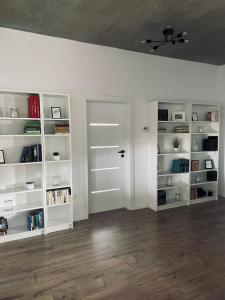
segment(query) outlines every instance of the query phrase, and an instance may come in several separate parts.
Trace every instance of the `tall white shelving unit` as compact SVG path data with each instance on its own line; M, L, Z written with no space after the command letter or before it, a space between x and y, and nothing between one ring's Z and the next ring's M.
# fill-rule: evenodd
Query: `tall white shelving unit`
M5 217L8 221L8 231L6 235L0 237L0 242L10 241L61 230L73 228L73 207L72 174L71 140L71 126L69 126L70 133L57 135L54 131L54 124L66 123L70 125L70 95L60 94L44 93L34 92L0 91L0 150L4 150L5 159L5 163L0 165L0 217ZM71 200L67 203L47 206L46 197L46 191L61 188L71 188ZM41 144L42 148L42 162L36 162L20 163L20 156L23 147L34 144ZM30 231L27 228L27 212L43 209L44 219L44 228ZM40 118L35 119L28 117L28 96L38 93L40 101ZM40 121L41 134L24 134L23 130L26 121ZM51 107L61 107L61 119L53 119L51 113ZM19 118L11 118L9 115L10 108L18 108L19 112ZM5 210L5 200L12 200L13 205L13 209L9 211ZM33 181L36 187L32 190L28 190L25 186L26 181ZM61 156L61 160L55 162L52 158L52 152L59 152ZM60 182L58 186L53 185L53 176L59 176Z
M207 172L212 170L217 171L217 179L218 177L218 165L219 151L203 151L202 144L202 139L212 136L218 136L218 150L219 148L219 115L220 109L219 105L209 104L192 104L185 102L153 101L149 103L148 115L149 117L148 167L148 187L148 206L152 209L156 211L187 205L209 201L218 199L218 179L214 181L207 181ZM181 158L189 159L189 171L184 173L173 173L171 170L173 160ZM193 199L191 190L196 187L202 187L207 195L203 197ZM158 120L158 109L163 109L168 110L168 121L163 121ZM181 142L180 152L173 152L172 141L174 137L178 137ZM166 204L162 205L158 204L158 191L166 191ZM172 120L172 112L185 112L185 120ZM218 120L214 121L207 120L208 112L212 111L218 112ZM179 126L189 126L189 133L177 133L175 128ZM199 171L191 171L191 160L199 160ZM204 162L209 159L213 160L213 169L209 170L205 169ZM167 183L167 177L172 175L173 185L169 186ZM197 113L198 120L192 122L192 113ZM198 151L193 151L193 144L198 144ZM176 200L176 194L180 195L179 201Z

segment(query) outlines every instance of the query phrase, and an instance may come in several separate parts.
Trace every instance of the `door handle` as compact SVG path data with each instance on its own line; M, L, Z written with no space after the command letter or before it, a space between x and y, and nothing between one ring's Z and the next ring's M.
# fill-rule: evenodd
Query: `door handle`
M125 150L121 150L117 152L121 155L122 159L123 158L126 151Z

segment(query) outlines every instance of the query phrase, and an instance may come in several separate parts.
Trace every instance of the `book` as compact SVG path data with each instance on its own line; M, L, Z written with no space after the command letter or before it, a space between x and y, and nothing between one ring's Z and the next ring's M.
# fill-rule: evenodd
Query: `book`
M39 95L32 95L28 97L28 114L29 118L40 118L40 102Z

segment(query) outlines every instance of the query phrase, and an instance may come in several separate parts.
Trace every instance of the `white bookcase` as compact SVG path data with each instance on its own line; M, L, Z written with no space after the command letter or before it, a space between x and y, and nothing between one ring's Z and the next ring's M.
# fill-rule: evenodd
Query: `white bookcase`
M209 201L218 199L218 181L207 181L207 172L212 171L217 171L217 179L218 177L219 139L219 117L220 109L219 105L213 104L192 104L188 103L163 101L153 101L148 103L149 107L148 112L149 119L148 166L148 187L148 206L152 209L156 211L187 205ZM218 151L202 151L203 140L213 136L218 136ZM172 172L172 161L176 159L187 159L189 166L187 171L179 173ZM168 110L168 120L160 121L158 118L158 110ZM164 195L166 194L166 203L159 205L158 198L159 191L163 191ZM180 148L177 153L173 148L173 140L176 136L180 142ZM212 160L212 169L205 169L205 160ZM199 167L196 171L192 170L192 161L198 161ZM173 113L178 113L178 118L181 117L181 113L185 114L184 118L178 119L171 118ZM189 128L188 132L178 132L178 127ZM213 120L208 120L208 112L218 112L213 114ZM197 188L202 188L202 192L196 193ZM168 175L170 182L172 177L172 185L168 185ZM201 193L201 197L195 197Z
M61 94L31 92L0 91L0 150L4 150L5 163L0 164L0 217L7 218L8 224L8 234L0 236L0 242L9 241L33 236L66 229L73 228L73 207L72 174L71 141L70 110L70 99L69 95ZM41 144L42 152L42 162L34 162L20 163L21 152L24 146L34 145L35 144ZM71 194L69 201L63 204L47 205L46 196L46 191L69 187ZM27 230L27 213L36 210L42 210L44 218L44 229ZM40 101L40 118L28 118L28 96L38 93ZM24 126L27 121L35 121L40 122L41 134L24 134ZM54 124L61 124L69 124L69 133L63 134L55 134L54 129ZM61 119L52 119L51 107L61 107ZM19 112L19 116L12 119L9 115L10 108L17 108ZM28 190L24 183L28 181L33 181L35 185L34 189ZM61 159L58 161L53 160L52 152L59 152ZM5 204L7 200L11 200L13 207L11 210L6 210ZM59 184L55 185L53 176L58 176Z

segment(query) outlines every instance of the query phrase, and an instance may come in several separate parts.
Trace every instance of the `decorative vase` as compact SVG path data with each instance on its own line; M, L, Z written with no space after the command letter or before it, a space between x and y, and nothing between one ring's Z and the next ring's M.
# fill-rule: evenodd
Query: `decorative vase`
M177 153L178 152L180 152L180 148L173 148L173 151Z
M55 161L59 161L60 159L60 153L56 152L54 152L52 157L53 157L54 162Z

